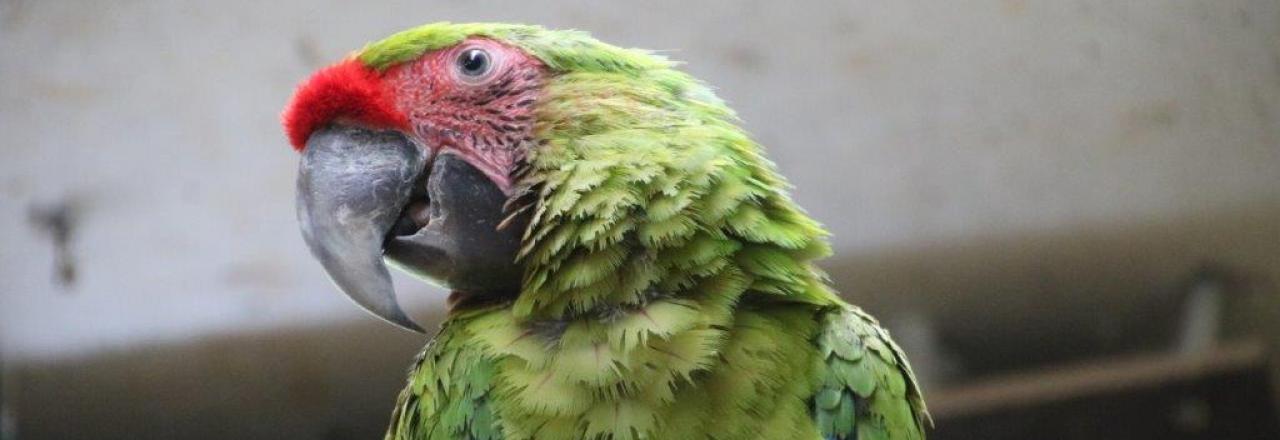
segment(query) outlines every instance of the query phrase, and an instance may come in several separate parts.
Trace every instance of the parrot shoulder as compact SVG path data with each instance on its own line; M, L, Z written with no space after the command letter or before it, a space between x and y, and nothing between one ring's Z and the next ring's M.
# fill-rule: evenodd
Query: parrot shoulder
M824 366L821 385L811 401L815 419L825 439L924 439L924 426L929 418L919 387L902 351L875 319L855 306L843 305L824 313L822 327L816 341Z

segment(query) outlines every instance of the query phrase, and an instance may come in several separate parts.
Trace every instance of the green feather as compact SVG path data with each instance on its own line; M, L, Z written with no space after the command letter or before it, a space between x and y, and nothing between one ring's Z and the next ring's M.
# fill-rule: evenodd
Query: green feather
M922 439L928 416L922 396L911 371L900 351L887 334L874 320L857 308L848 306L828 313L824 331L817 339L819 350L826 359L827 368L823 387L815 397L814 410L821 420L835 420L831 425L822 425L823 433L830 438L847 439L857 438ZM838 393L842 396L839 404L831 406L832 393ZM846 414L849 421L862 420L856 423L856 437L853 423L843 424Z
M456 310L413 368L393 415L388 439L661 439L922 438L927 413L904 356L872 318L837 298L813 261L831 254L826 231L789 199L786 182L752 139L737 124L736 115L705 85L675 68L675 63L646 51L613 47L578 32L519 25L435 23L407 30L365 47L357 56L365 65L381 71L470 38L491 38L521 49L546 65L550 74L535 108L534 131L538 146L528 151L514 187L532 200L530 219L518 256L526 271L521 292L513 300L474 310Z

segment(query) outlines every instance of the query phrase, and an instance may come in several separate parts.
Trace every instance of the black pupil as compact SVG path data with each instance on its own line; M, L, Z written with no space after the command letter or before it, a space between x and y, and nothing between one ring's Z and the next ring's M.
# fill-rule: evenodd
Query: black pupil
M479 76L487 73L489 66L489 57L487 53L478 49L472 49L464 52L459 59L459 65L462 73L471 76Z

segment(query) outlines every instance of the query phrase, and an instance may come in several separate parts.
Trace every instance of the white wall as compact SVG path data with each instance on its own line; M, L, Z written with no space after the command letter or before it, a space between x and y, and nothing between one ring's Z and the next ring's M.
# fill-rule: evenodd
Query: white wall
M1131 224L1253 207L1280 207L1280 4L1273 1L955 1L691 2L463 2L219 2L6 0L0 8L0 345L11 357L26 358L72 355L117 347L313 322L369 319L332 289L298 237L292 207L295 155L287 148L276 119L294 84L317 67L390 32L426 21L518 21L584 29L615 44L664 50L721 91L795 184L798 201L833 229L841 254L866 256L888 251L1113 223ZM31 208L69 199L76 213L70 248L79 276L69 287L53 281L53 242L29 221ZM440 304L442 292L408 282L401 290L406 302L421 308Z

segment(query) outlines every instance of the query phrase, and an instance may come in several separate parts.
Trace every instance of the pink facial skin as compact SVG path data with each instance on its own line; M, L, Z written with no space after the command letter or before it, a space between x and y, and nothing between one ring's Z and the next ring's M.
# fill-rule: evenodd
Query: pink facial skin
M486 175L506 193L511 194L513 168L535 144L533 136L533 109L539 98L542 85L546 82L547 70L544 64L518 49L489 39L471 38L452 47L427 53L418 59L388 69L383 75L383 85L398 111L407 117L409 132L419 143L431 149L433 156L447 151L459 155ZM460 57L474 49L482 50L489 55L490 67L484 75L468 75L461 66Z

